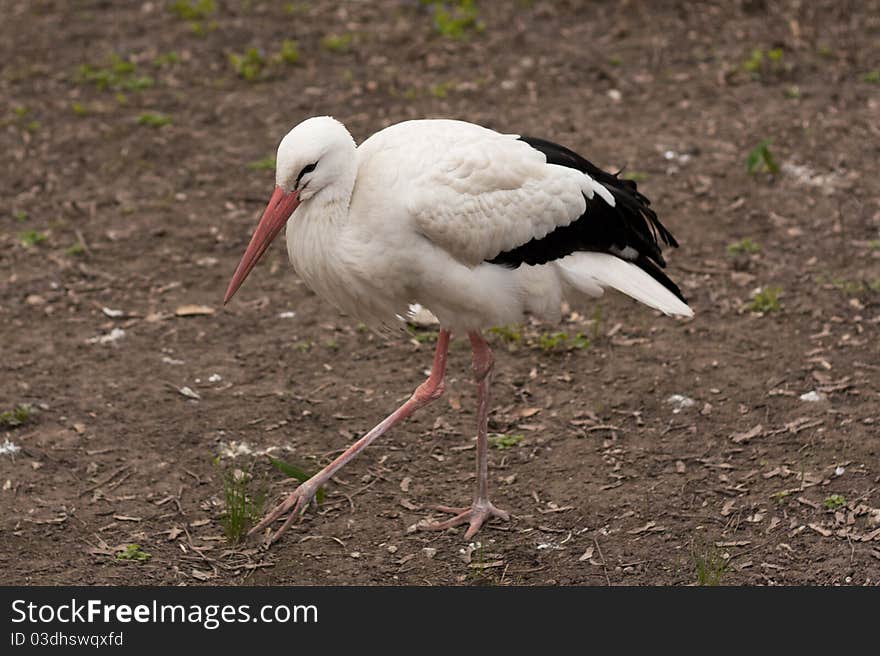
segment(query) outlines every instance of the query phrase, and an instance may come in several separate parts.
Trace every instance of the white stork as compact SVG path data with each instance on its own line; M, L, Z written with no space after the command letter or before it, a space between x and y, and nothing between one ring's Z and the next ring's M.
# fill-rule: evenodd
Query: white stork
M429 309L441 322L431 374L399 408L318 473L300 485L250 532L261 531L287 512L289 516L269 541L274 542L305 510L321 486L379 436L443 393L449 341L453 333L469 335L478 394L477 421L477 483L472 505L465 508L436 507L455 516L427 527L441 529L469 523L465 538L473 536L487 519L510 517L489 502L487 466L487 423L493 355L481 332L484 328L521 322L527 314L558 321L563 300L576 305L610 287L670 316L693 316L678 287L663 272L662 245L678 246L634 183L601 170L571 150L544 140L500 133L471 123L451 120L416 120L399 123L377 132L358 147L346 127L331 117L312 117L293 128L278 145L275 190L223 298L227 303L285 224L288 254L299 276L325 300L354 317L377 327L394 326L415 302Z

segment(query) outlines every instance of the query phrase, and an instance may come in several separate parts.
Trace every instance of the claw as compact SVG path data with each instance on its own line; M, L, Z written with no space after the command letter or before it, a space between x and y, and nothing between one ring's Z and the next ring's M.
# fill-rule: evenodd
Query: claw
M465 534L465 539L469 539L477 533L485 522L494 516L508 522L511 516L505 511L498 509L488 500L475 502L472 506L461 508L438 505L431 508L442 512L451 513L455 516L445 521L427 524L420 527L426 530L443 530L463 524L468 523L469 527Z
M262 531L273 523L280 517L289 512L288 516L282 525L268 540L268 545L274 544L294 521L302 517L309 505L314 499L316 491L305 482L295 489L287 498L268 513L258 524L248 531L249 536Z

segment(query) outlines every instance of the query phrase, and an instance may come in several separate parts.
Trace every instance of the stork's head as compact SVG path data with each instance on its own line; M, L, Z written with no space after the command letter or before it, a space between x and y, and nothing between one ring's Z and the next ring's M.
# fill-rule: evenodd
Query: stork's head
M297 125L284 137L278 147L276 159L276 186L267 207L235 272L224 297L224 305L237 290L301 203L329 201L350 197L354 182L356 145L349 132L339 121L327 116L310 118Z

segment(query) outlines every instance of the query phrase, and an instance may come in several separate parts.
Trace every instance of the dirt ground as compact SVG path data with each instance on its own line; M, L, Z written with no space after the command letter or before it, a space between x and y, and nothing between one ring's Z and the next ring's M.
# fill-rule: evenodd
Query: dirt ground
M880 583L880 178L880 2L479 2L477 23L450 21L416 0L348 3L216 0L185 11L170 2L1 0L0 225L0 412L29 404L21 425L5 414L0 432L0 583L13 584L741 584L870 584ZM490 430L502 436L489 454L493 500L514 518L486 526L470 546L459 529L441 533L414 530L434 503L469 503L474 477L474 400L466 342L455 341L447 396L373 446L328 487L325 502L267 552L256 539L232 546L224 535L224 480L239 468L251 494L274 502L295 485L269 464L267 453L314 472L391 411L420 383L431 357L430 329L385 340L320 301L294 275L281 245L274 246L228 308L220 304L226 285L273 186L270 158L281 135L315 113L336 115L358 140L391 123L414 117L452 117L563 142L609 170L626 166L682 245L669 255L669 270L697 311L694 320L672 321L613 293L569 314L561 326L535 324L490 334L498 358ZM771 172L747 170L748 154L766 138L769 146Z

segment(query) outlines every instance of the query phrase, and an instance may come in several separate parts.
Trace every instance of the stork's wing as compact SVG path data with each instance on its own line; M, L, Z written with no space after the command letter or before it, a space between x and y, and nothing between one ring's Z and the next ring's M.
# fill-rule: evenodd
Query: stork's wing
M444 120L401 122L374 135L358 149L366 160L377 156L377 166L363 168L393 172L394 195L404 203L410 228L470 267L485 261L508 266L542 264L579 251L606 252L636 264L680 297L680 291L660 269L665 265L661 250L663 244L677 246L675 239L661 223L634 182L603 171L571 150L545 140L498 133L474 124Z

